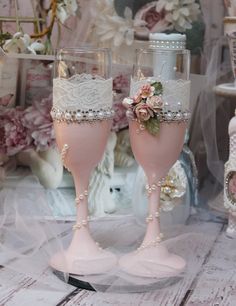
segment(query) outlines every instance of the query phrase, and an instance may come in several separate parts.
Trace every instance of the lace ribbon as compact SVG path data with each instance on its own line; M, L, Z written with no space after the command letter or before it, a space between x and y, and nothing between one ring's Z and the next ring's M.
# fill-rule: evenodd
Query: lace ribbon
M75 111L80 110L85 112L90 110L97 111L106 109L110 109L112 105L112 78L106 80L100 77L87 74L82 74L80 75L75 75L69 79L57 78L53 80L53 107L63 112L70 111Z

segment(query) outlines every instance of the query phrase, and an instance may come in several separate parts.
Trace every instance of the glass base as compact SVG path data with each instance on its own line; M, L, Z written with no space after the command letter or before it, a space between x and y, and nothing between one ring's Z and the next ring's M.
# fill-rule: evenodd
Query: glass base
M77 288L78 288L90 291L117 293L139 293L148 292L154 290L160 290L167 287L171 286L175 284L183 279L183 275L165 278L153 279L151 283L149 278L147 283L145 278L140 278L129 276L121 272L116 275L111 276L106 274L97 276L93 278L92 277L82 276L70 274L67 280L67 283ZM66 282L66 280L63 272L57 270L53 270L53 273L62 281Z

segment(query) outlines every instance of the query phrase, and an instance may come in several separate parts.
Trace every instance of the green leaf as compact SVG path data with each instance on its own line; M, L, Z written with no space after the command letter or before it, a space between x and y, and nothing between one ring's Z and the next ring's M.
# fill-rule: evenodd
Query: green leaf
M163 93L163 86L161 82L155 82L150 85L152 86L156 89L155 90L154 94L157 95L162 95Z
M156 136L158 135L160 127L160 123L159 119L155 118L150 118L149 120L142 122L146 129L151 135Z

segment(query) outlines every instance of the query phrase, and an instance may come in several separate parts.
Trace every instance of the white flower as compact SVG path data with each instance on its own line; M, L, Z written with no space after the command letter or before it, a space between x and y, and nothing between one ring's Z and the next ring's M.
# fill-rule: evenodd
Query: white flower
M30 42L30 38L28 34L24 34L20 32L18 32L13 35L12 39L10 39L6 41L3 47L4 51L8 52L9 53L22 53L26 51L28 46Z
M36 41L31 44L31 39L29 35L27 34L23 34L22 32L18 32L13 35L13 38L6 41L3 47L4 50L9 53L26 53L30 52L31 53L36 54L36 52L40 52L44 50L45 47L44 46L40 41Z
M68 15L64 4L62 3L61 3L57 5L56 15L59 21L63 24L64 24L66 20L69 16ZM51 10L50 13L51 15Z
M27 50L31 51L29 52L35 54L42 52L43 51L44 51L45 48L44 43L43 45L40 41L36 41L34 42L27 47Z
M57 8L56 13L57 18L63 25L67 19L71 16L75 16L76 12L78 8L78 5L77 0L63 0L63 2L57 4ZM51 16L52 12L51 9L49 13Z
M69 16L75 16L76 12L78 8L78 5L77 0L64 0L64 3L66 11Z
M156 9L161 9L159 8L164 6L164 7L167 13L166 14L165 19L171 24L172 24L173 29L178 30L176 31L183 32L187 30L185 29L191 29L192 27L192 22L196 20L197 20L198 17L200 13L200 8L199 4L196 3L195 0L160 0L156 7Z
M119 46L124 42L128 45L132 44L134 39L134 35L135 31L142 27L147 23L141 20L132 20L132 12L130 8L126 7L124 13L124 18L118 16L116 12L115 12L113 0L98 0L97 5L95 25L95 30L101 41L113 41L114 46Z

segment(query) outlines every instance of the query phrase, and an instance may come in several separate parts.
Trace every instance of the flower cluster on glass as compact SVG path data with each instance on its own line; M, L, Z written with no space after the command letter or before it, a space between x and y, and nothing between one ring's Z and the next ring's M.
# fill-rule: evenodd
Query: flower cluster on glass
M36 102L31 106L25 109L19 107L15 108L4 108L0 110L0 153L8 156L12 156L18 153L23 150L33 148L37 151L44 151L55 145L55 138L54 131L52 127L52 120L50 115L50 111L52 104L52 95L48 96L50 97L44 99L40 102Z
M126 115L130 119L135 119L146 129L153 135L157 135L159 131L160 121L160 112L162 112L163 106L163 101L162 97L163 91L163 87L161 82L153 82L155 83L147 84L143 85L135 96L131 98L130 97L123 99L123 104L127 109Z
M162 0L149 2L145 5L133 16L130 8L127 6L124 12L124 17L120 17L116 12L114 6L114 0L98 0L97 2L95 26L95 32L100 41L109 41L113 42L113 45L117 47L123 44L131 45L134 41L135 35L140 36L147 35L151 32L160 32L171 31L184 32L188 29L192 29L192 23L198 19L200 14L200 7L196 0Z

